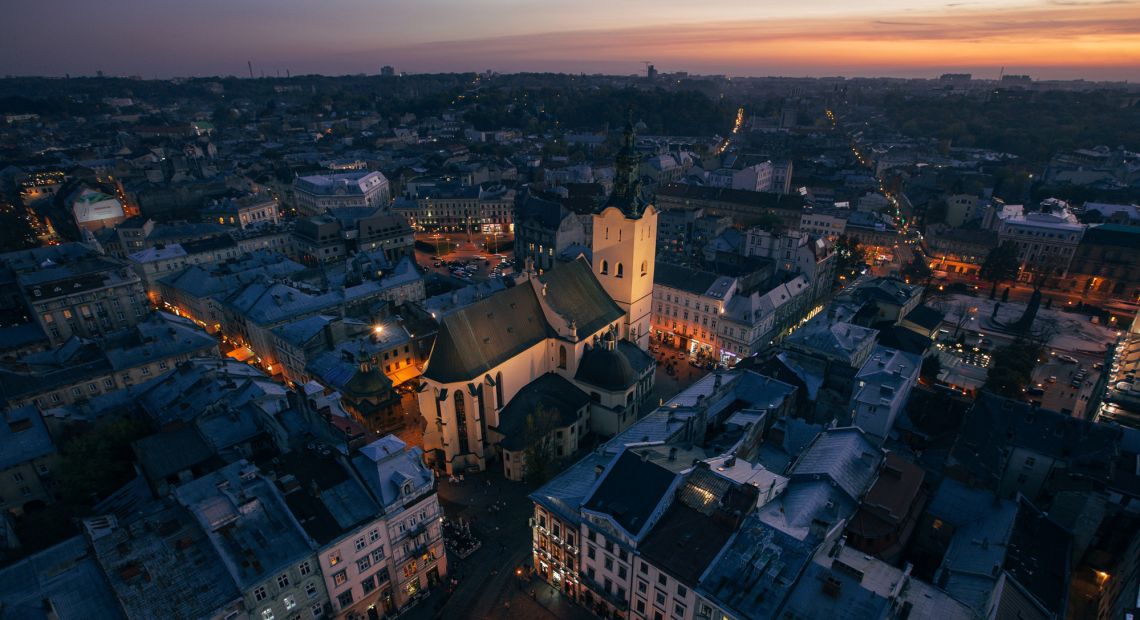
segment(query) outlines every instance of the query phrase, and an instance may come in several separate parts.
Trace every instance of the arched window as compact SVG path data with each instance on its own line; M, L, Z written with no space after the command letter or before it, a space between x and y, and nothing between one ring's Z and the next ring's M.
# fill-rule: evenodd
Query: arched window
M640 271L642 277L647 275L647 261L642 260L644 261L641 263Z
M623 276L623 266L621 263L617 263L616 268L616 277L618 278L622 278Z
M454 405L458 438L458 454L465 454L469 451L467 433L467 424L465 410L465 402L461 387L455 390L454 395Z
M622 239L622 231L623 230L619 229L618 234L618 241L620 242Z
M496 374L495 383L496 406L501 408L505 405L503 396L504 392L503 381L503 376L501 372Z
M609 269L608 261L603 260L601 264L601 268L600 273L603 275L608 275Z
M565 345L560 345L559 349L558 362L558 367L561 369L567 369L567 351Z

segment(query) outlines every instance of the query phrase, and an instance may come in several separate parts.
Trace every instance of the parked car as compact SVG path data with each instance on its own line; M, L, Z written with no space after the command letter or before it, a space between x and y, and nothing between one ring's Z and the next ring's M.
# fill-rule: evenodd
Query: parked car
M1057 357L1062 362L1070 364L1076 364L1080 362L1074 357L1070 355L1061 355Z

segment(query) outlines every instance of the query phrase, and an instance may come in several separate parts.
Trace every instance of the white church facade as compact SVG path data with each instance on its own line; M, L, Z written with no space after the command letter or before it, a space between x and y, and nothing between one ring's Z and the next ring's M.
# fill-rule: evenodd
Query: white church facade
M614 190L605 207L593 217L592 264L582 257L540 274L530 271L517 284L444 317L422 376L418 406L427 423L424 438L425 454L434 467L449 474L485 468L494 460L501 460L506 477L518 480L525 475L524 452L538 440L553 458L571 456L588 432L611 436L635 422L653 385L655 361L648 352L658 211L640 199L632 127L626 126L624 146L618 156ZM536 426L534 413L542 409L542 424Z

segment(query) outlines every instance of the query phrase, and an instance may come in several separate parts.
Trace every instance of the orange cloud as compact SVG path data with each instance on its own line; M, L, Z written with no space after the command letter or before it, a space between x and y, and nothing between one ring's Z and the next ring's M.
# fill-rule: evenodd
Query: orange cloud
M1056 0L1045 8L1000 10L951 5L940 13L910 14L887 18L783 19L766 21L718 22L521 35L416 45L397 50L409 59L444 61L470 57L500 70L575 70L576 65L624 61L632 66L640 59L651 58L661 67L690 67L725 73L755 75L779 73L781 67L837 73L847 70L895 68L1010 66L1025 71L1036 67L1110 69L1114 77L1140 79L1140 5L1114 0L1092 4L1079 0Z

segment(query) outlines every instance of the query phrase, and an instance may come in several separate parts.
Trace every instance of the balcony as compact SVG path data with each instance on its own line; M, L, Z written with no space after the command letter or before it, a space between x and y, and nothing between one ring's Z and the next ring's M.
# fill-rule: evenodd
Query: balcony
M628 601L620 598L615 594L608 592L603 586L592 579L584 572L580 572L578 576L580 583L585 586L597 596L602 599L615 608L620 611L624 611L628 609Z

